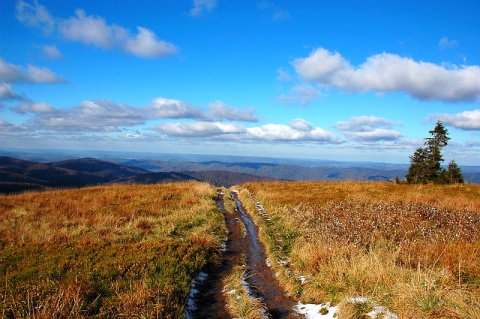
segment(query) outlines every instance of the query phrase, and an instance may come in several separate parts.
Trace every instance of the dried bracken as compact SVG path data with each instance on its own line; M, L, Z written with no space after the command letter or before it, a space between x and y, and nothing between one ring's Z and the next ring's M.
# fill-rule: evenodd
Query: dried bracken
M480 313L480 187L476 185L457 185L445 186L423 185L398 185L390 183L343 182L266 182L244 184L238 189L244 189L243 198L244 202L250 201L247 207L263 230L263 240L269 247L269 257L288 291L308 302L322 303L326 302L341 303L349 297L364 296L377 303L386 306L401 317L416 318L433 317L455 313L458 318L468 318Z

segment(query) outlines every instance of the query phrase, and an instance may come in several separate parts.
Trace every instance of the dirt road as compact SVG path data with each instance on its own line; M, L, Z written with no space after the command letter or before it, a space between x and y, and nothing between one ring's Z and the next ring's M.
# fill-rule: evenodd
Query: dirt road
M267 307L269 318L277 319L304 318L292 310L296 302L287 297L279 285L271 269L267 266L264 248L258 240L258 230L234 192L229 195L231 200L235 201L237 207L233 212L224 208L224 195L220 192L217 201L217 207L223 213L228 230L228 235L225 250L222 254L221 262L210 269L205 270L208 275L203 281L197 283L195 287L197 293L187 302L194 305L186 312L188 319L201 319L205 318L220 319L232 318L225 309L225 300L222 293L223 289L222 281L236 265L242 265L245 256L250 276L246 280L258 297L262 298ZM247 230L245 235L242 231L242 228Z

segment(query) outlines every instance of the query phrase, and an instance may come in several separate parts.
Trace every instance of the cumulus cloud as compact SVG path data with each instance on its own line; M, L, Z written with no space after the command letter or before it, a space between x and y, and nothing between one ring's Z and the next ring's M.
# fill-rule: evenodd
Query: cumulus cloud
M259 120L255 115L255 108L248 108L241 110L228 105L221 101L218 101L208 104L208 111L203 108L197 107L176 99L169 99L160 97L153 100L152 105L148 108L151 117L155 118L186 119L191 119L205 121L221 121L225 120L232 121L257 122Z
M109 101L101 100L84 102L70 110L56 109L51 110L45 105L30 106L29 112L36 112L37 116L34 121L37 126L57 131L76 131L99 132L116 132L121 131L120 127L137 125L145 122L147 118L145 114L140 110L124 104L119 104Z
M160 124L154 127L153 129L171 137L186 137L193 138L218 137L230 134L234 134L243 133L246 129L241 125L232 123L212 122L202 122L186 123L170 123Z
M312 85L308 84L301 84L295 86L291 88L289 93L280 95L277 100L280 104L289 105L300 105L304 106L307 105L320 96L320 92L318 88Z
M150 57L148 58L163 56L172 54L177 51L177 47L172 44L158 39L153 31L142 27L137 27L138 33L136 36L127 38L124 46L124 50L137 56L142 57Z
M88 15L84 10L78 9L75 11L75 15L65 19L53 17L44 6L40 5L36 1L32 4L19 0L17 3L17 19L26 26L38 28L48 33L55 31L62 37L67 40L73 41L95 46L106 49L118 48L135 56L152 58L155 57L160 57L176 53L178 50L175 45L159 39L153 31L140 26L137 27L137 33L133 34L126 28L113 24L108 24L104 18L98 16Z
M58 30L63 37L69 40L81 42L87 44L92 44L104 48L110 48L118 41L125 36L125 30L119 26L113 25L109 26L103 18L96 16L87 16L83 10L77 9L75 12L75 16L63 20L59 23Z
M44 56L47 58L52 59L57 59L63 57L62 53L57 49L56 45L49 45L51 46L46 45L41 48L42 51Z
M39 67L31 65L28 65L27 70L27 80L34 83L61 83L66 81L63 78L59 76L49 69L45 67Z
M0 82L0 101L3 100L14 100L21 99L22 97L16 93L14 91L9 83Z
M28 65L26 69L19 66L8 63L1 58L0 59L0 81L8 83L30 82L31 83L62 83L66 80L59 76L49 69L44 67L40 67L31 65Z
M192 123L166 123L160 124L152 128L170 138L208 138L209 140L224 141L249 142L257 142L261 143L266 142L284 143L303 142L333 144L343 143L343 140L334 134L319 127L315 127L308 122L302 119L295 119L289 125L277 124L268 124L256 127L246 127L242 125L234 123L212 122L201 121Z
M312 81L324 86L350 92L363 92L372 91L381 93L386 92L403 92L416 99L423 100L437 100L449 102L466 101L470 102L477 101L480 97L480 66L470 66L440 65L423 61L419 62L393 54L383 53L369 57L365 62L357 67L353 66L337 52L331 52L321 47L313 51L308 57L295 59L292 63L297 73L306 80Z
M173 99L169 99L160 97L153 100L153 104L150 108L151 116L159 118L184 119L196 119L200 120L206 118L204 111L200 108L192 106L186 103L179 100Z
M257 141L284 142L304 142L327 143L337 144L343 142L342 140L334 134L319 127L315 127L308 122L302 119L294 119L290 125L276 124L267 124L259 127L247 128L247 132L246 139Z
M23 114L26 113L54 113L57 111L55 108L48 104L44 102L39 102L29 101L25 100L20 103L19 106L13 109L15 112Z
M25 1L19 0L16 3L16 17L18 21L27 26L34 27L40 29L44 32L48 34L54 32L56 22L47 9L36 1L29 3Z
M21 137L25 135L23 134L28 134L29 132L28 128L23 125L13 124L4 120L0 119L0 134L4 137Z
M360 116L351 118L347 121L338 121L335 126L336 129L343 132L348 138L358 141L390 141L399 139L401 135L398 131L391 129L395 125L400 125L400 123L395 123L385 118L373 116Z
M378 127L389 128L393 127L394 123L391 121L385 118L374 116L360 116L356 117L352 117L347 121L338 121L335 126L336 129L342 131L353 131L366 132Z
M370 131L350 132L346 133L347 137L348 137L357 141L387 141L400 139L401 135L398 131L385 129L374 129Z
M248 108L244 110L239 110L233 107L229 106L221 101L217 101L209 104L210 115L213 120L222 120L224 119L230 121L258 122L258 118L255 115L255 108Z
M208 12L212 11L216 6L218 1L214 0L194 0L193 2L193 6L190 11L190 15L193 17L197 17L200 16L205 13Z
M430 115L429 117L430 121L435 122L439 120L444 124L450 126L463 130L480 130L480 109L469 111L465 111L460 113L454 114L444 114Z

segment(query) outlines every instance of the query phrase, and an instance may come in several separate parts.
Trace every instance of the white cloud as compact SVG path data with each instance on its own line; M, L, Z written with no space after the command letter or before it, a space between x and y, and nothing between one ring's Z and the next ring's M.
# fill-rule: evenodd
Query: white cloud
M220 101L217 101L209 104L210 116L213 120L222 120L224 119L230 121L238 121L253 122L257 122L258 118L255 115L255 108L248 108L244 110L239 110L224 103Z
M75 108L68 110L55 109L47 112L40 112L38 108L35 111L31 108L31 112L37 112L37 116L34 121L37 126L43 129L49 129L57 131L98 132L110 132L121 131L119 127L126 126L132 126L144 123L148 119L143 111L124 104L119 104L109 101L101 100L95 101L85 101Z
M25 133L29 133L29 130L23 125L13 124L4 120L0 119L0 134L4 137L22 137Z
M202 109L190 105L179 100L173 99L168 99L160 97L153 100L153 104L150 108L151 116L158 118L187 119L205 119L206 117Z
M136 56L153 58L173 54L177 52L177 46L162 40L159 40L153 31L140 26L137 27L137 34L133 34L126 28L113 24L108 24L103 17L87 15L84 10L77 9L74 16L64 19L52 17L48 11L44 6L39 5L37 1L32 4L19 0L17 3L17 19L26 26L39 28L50 33L56 30L61 37L68 40L96 46L105 49L118 48L126 52ZM50 53L56 54L51 47Z
M207 138L211 140L224 141L247 142L265 142L286 143L299 142L334 144L342 143L344 141L332 133L321 128L315 127L303 119L294 119L290 125L274 124L267 124L262 126L247 128L241 125L233 123L211 122L207 122L203 121L191 123L169 123L159 124L151 129L160 132L170 138Z
M125 30L122 28L115 25L107 25L106 21L101 17L87 16L83 10L77 9L75 12L75 16L61 21L58 28L59 33L66 39L81 42L87 44L92 44L104 48L111 48L116 42L125 37Z
M458 45L457 41L453 40L450 40L446 37L442 37L439 42L439 44L440 48L445 49L456 47Z
M305 142L328 143L332 143L334 144L343 142L341 139L332 133L321 128L312 126L310 123L302 119L295 119L290 125L276 124L267 124L259 127L247 128L247 133L245 138L250 140L259 141L288 142Z
M22 97L16 93L14 91L9 83L0 82L0 100L12 100L21 99Z
M136 36L127 38L124 46L124 50L137 56L142 57L158 57L172 54L176 52L177 50L176 46L170 43L160 40L158 40L154 32L148 29L141 27L137 27L138 33Z
M370 116L351 117L348 121L338 121L334 127L338 130L344 132L347 138L358 141L390 141L399 139L401 135L398 131L391 129L394 125L401 125L401 123L394 123L387 119L380 117Z
M193 2L193 6L190 11L190 15L193 17L197 17L200 16L206 12L210 12L211 11L215 8L217 4L217 0L194 0Z
M460 113L454 114L444 114L430 115L429 118L430 120L435 122L439 119L444 124L450 126L463 130L480 130L480 109L469 111L465 111Z
M451 65L447 66L426 62L419 62L393 54L383 53L369 57L365 62L357 67L353 66L338 53L334 53L322 48L313 51L308 57L295 59L292 63L298 74L307 80L316 82L321 85L349 92L364 92L369 91L380 92L403 92L418 100L437 100L449 102L467 101L472 102L480 99L480 66L459 66Z
M374 116L359 116L357 117L353 117L346 121L338 121L335 126L336 129L340 131L353 131L364 132L373 130L375 128L380 127L385 128L389 128L393 127L394 123L389 120L385 118Z
M24 101L22 101L17 108L12 109L18 113L55 113L56 109L50 105L44 102Z
M398 131L385 129L374 129L370 131L348 132L347 131L346 136L353 140L360 141L388 141L400 139L401 135Z
M60 83L65 82L65 80L46 67L39 67L31 65L28 65L27 70L27 79L32 82L35 83Z
M210 122L196 122L192 123L170 123L160 124L154 127L153 129L167 135L171 137L187 137L192 138L219 137L223 137L224 135L233 134L243 133L246 129L241 125L232 123Z
M307 105L320 96L320 92L319 89L312 85L308 84L301 84L295 86L291 88L289 94L285 94L278 96L277 100L280 104L289 105L300 105L304 106Z
M50 14L46 8L35 1L31 4L25 1L18 0L16 4L16 19L25 25L41 29L44 32L48 34L53 32L55 28L56 23L54 18Z
M25 70L18 66L8 63L1 58L0 59L0 81L8 83L26 82L35 83L61 83L66 81L62 78L49 69L44 67L39 67L31 65L28 65L27 70Z
M290 127L295 130L300 131L304 131L304 132L313 130L314 128L312 125L312 124L305 120L300 118L295 118L297 119L292 120L290 124Z
M9 83L14 82L19 82L26 81L26 77L19 66L14 65L8 63L1 58L0 59L0 81L1 81Z
M62 53L57 49L56 45L53 45L49 46L47 45L41 48L43 53L46 58L53 59L57 59L63 57Z

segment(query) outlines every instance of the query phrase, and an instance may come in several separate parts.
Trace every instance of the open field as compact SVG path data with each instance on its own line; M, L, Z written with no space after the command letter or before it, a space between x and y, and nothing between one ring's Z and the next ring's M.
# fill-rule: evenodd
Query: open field
M127 318L176 318L180 316L194 276L206 265L217 258L219 249L226 233L223 217L215 206L216 189L207 184L189 182L146 186L111 186L15 195L0 197L0 318L78 318L85 317L108 318L112 317Z
M278 272L281 281L288 293L305 302L314 303L331 302L339 306L339 318L357 318L372 310L375 305L385 306L401 318L480 318L480 187L476 185L435 186L431 185L400 185L391 183L367 182L260 182L244 184L238 187L241 199L261 229L260 236L268 248L270 263ZM256 212L263 207L263 215Z

